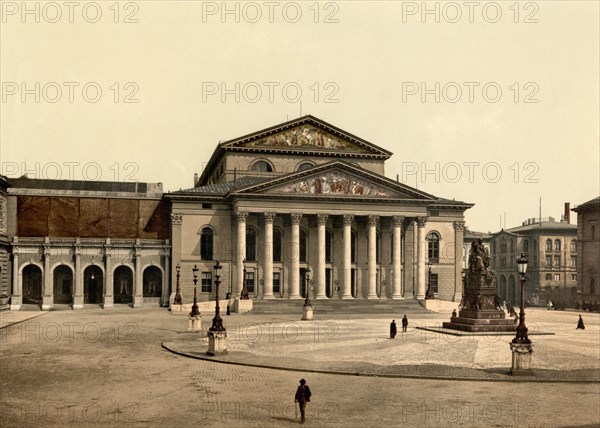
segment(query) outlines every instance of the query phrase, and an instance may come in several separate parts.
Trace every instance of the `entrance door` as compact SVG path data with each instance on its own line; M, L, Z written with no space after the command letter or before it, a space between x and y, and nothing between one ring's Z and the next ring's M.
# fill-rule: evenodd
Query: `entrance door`
M103 300L103 284L104 282L102 270L97 266L88 266L84 272L84 304L101 304Z
M73 274L71 268L65 265L60 265L54 269L54 304L73 304Z
M306 268L300 268L299 280L300 284L300 295L304 298L306 298Z
M326 294L330 299L333 295L332 284L332 269L328 268L326 268L325 278L326 282L325 286L326 290Z
M114 303L119 304L128 304L133 302L133 274L130 268L126 266L119 266L114 272L114 282L113 287L114 299Z
M32 264L25 267L22 272L23 288L23 304L42 304L42 270L37 266Z
M357 270L353 268L352 270L351 268L351 293L354 298L358 297L357 296Z

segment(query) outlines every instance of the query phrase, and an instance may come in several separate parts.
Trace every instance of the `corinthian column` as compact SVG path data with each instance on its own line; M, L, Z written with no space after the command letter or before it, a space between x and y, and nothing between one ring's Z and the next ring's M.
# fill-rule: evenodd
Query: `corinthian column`
M425 238L425 233L426 217L418 217L417 220L418 229L417 240L417 299L425 299L425 253L426 249Z
M299 226L302 214L296 213L291 213L291 250L292 257L291 261L290 284L289 299L301 299L302 297L299 293L299 289L300 247Z
M368 292L367 299L378 299L376 291L376 284L377 266L376 255L377 249L376 228L379 216L373 215L369 215L368 218Z
M273 224L275 216L275 213L264 213L264 225L265 229L264 240L263 280L263 299L274 299L273 290Z
M328 215L326 214L317 214L318 230L318 247L317 270L316 274L317 282L317 288L316 299L322 299L327 298L325 285L326 271L326 226Z
M401 230L404 219L402 216L393 216L393 222L394 226L393 233L393 274L392 295L392 299L403 299L401 287L402 268L401 267L402 252L401 237Z
M235 214L237 222L237 237L236 260L236 268L237 274L233 289L233 295L239 299L242 288L243 276L243 268L244 270L243 261L245 260L246 244L246 222L248 214L247 212L239 211Z
M463 252L464 230L464 221L457 221L453 223L455 234L454 238L455 242L454 257L455 269L454 292L453 301L457 302L461 301L463 289L462 280Z
M344 256L343 260L344 278L342 299L349 299L353 298L351 291L351 227L354 216L352 215L343 215L343 232L344 250L343 254Z

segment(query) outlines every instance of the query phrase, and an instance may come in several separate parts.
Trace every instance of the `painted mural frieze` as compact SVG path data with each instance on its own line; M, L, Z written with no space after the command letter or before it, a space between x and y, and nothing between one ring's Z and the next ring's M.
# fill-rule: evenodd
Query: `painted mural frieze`
M286 186L278 190L284 193L311 194L331 194L350 195L373 196L391 196L383 190L349 176L336 173L326 173L318 176L312 177Z
M310 125L305 125L296 128L247 143L245 147L305 147L340 150L351 152L364 153L369 151Z

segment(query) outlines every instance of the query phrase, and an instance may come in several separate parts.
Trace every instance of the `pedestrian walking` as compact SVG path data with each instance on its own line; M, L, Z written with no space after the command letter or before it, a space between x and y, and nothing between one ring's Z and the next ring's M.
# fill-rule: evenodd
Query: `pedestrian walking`
M392 320L391 324L390 325L390 338L393 339L394 339L397 333L397 329L396 325L395 320Z
M579 318L576 329L580 329L585 330L584 322L583 321L581 315L579 315Z
M407 332L408 320L406 315L404 315L402 319L402 330L404 332L402 333Z
M295 403L297 403L300 409L301 417L301 422L304 423L305 421L305 416L306 406L307 402L310 402L311 393L310 389L306 383L306 379L300 379L300 385L297 390L295 396Z

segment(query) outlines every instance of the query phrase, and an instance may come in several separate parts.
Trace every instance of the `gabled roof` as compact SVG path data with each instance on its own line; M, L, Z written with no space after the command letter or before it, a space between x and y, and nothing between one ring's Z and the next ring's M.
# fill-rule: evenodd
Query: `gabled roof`
M310 115L302 117L230 140L220 143L213 153L198 182L204 184L219 161L227 151L242 152L258 152L268 154L279 153L309 154L313 156L327 156L382 159L386 160L393 156L391 152L315 117Z
M600 209L600 196L598 197L593 199L577 206L577 207L573 208L572 211L579 212L586 210L595 209Z

